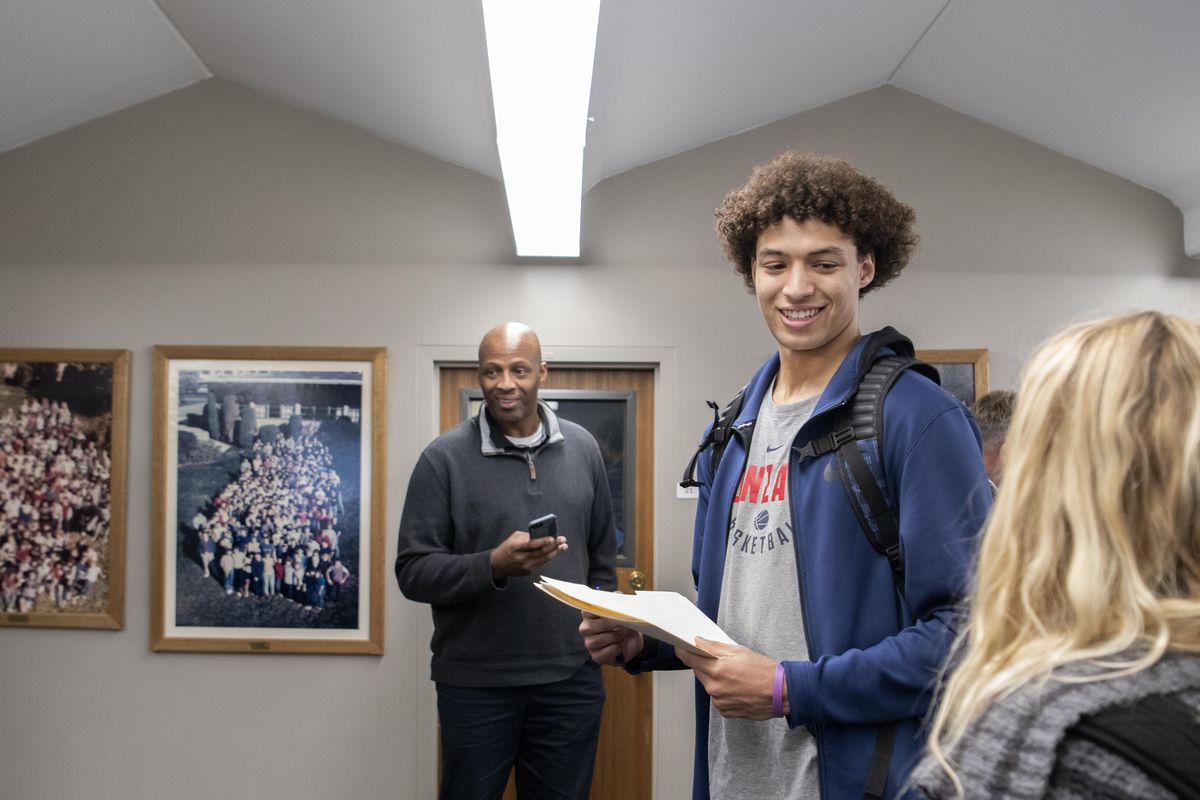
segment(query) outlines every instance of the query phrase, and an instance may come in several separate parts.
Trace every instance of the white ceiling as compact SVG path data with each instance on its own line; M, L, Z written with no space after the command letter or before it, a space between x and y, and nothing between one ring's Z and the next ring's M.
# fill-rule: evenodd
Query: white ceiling
M908 90L1160 192L1180 206L1189 225L1189 251L1200 252L1200 0L602 0L585 163L585 187L628 169L885 84ZM0 152L214 75L257 89L472 170L499 178L480 0L0 0Z

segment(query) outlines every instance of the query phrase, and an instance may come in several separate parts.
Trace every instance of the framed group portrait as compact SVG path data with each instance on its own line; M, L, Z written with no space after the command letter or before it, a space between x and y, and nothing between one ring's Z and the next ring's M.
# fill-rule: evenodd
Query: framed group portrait
M151 648L157 651L209 651L263 653L383 653L386 424L386 349L351 347L257 347L162 345L154 347L154 403Z
M0 626L122 629L124 620L125 539L129 373L130 357L128 350L66 349L0 349L0 612Z
M938 370L943 388L958 398L969 407L980 397L988 392L989 381L988 372L988 349L923 349L916 352L917 358L930 364Z

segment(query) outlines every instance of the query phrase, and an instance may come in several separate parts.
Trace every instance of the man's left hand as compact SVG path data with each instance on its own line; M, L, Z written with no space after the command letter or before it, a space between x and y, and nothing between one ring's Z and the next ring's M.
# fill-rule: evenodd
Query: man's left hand
M676 647L676 654L683 663L690 667L707 692L716 708L724 717L757 720L765 720L773 718L772 690L777 663L763 655L744 647L706 640L698 637L697 642L710 652L717 653L716 657L700 656ZM785 682L783 692L785 714L788 708L787 688Z

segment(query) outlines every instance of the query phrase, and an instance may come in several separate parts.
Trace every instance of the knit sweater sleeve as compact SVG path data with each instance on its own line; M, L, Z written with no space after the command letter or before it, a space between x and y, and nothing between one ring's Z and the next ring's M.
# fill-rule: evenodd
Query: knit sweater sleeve
M965 735L952 746L948 756L968 798L983 797L996 800L1161 800L1176 796L1124 757L1083 737L1076 726L1083 717L1113 706L1124 705L1153 694L1179 693L1194 710L1200 710L1193 686L1200 686L1200 657L1168 655L1147 669L1112 679L1080 681L1082 677L1103 672L1102 666L1084 661L1056 670L1071 679L1030 682L992 704L970 724ZM911 776L916 796L939 800L958 796L950 776L927 755ZM1114 655L1110 662L1121 661L1121 655Z
M1068 732L1058 749L1055 765L1050 775L1047 796L1056 800L1173 800L1176 796L1136 766L1105 749Z
M395 571L401 591L411 601L441 605L467 602L481 595L503 588L504 584L495 582L492 576L489 550L466 554L454 553L454 537L449 490L449 478L445 465L435 462L427 449L418 460L409 483L399 531Z
M1057 739L1063 732L1032 724L1030 718L1001 708L992 710L986 724L972 728L972 738L952 756L967 798L984 797L1003 800L1174 800L1176 796L1137 767L1108 750L1069 732ZM928 756L913 773L913 796L933 800L949 800L958 796L950 777Z

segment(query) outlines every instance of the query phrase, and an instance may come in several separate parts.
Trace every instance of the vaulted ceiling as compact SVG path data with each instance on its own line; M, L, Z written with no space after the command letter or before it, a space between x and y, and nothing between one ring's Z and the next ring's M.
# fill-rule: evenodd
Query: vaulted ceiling
M1189 253L1200 254L1200 3L1196 0L602 0L585 159L585 188L622 171L882 85L902 88L1160 192L1184 212ZM500 178L480 0L0 0L0 152L215 75L351 124L444 160Z

